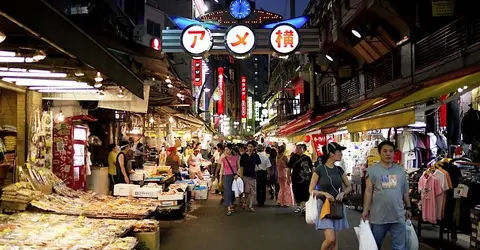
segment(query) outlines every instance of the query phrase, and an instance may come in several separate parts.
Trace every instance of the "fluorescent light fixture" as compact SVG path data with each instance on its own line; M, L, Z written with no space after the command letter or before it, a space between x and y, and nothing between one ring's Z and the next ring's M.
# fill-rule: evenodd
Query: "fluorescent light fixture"
M46 54L45 52L41 50L37 50L34 54L32 58L34 59L32 60L39 61L40 61L46 58Z
M79 82L71 80L56 80L40 79L18 78L10 78L6 77L1 79L4 81L10 82L14 82L19 86L73 86L71 85L79 86L81 85L86 86L89 84L85 82Z
M88 85L84 86L84 85L77 86L73 85L74 86L35 86L29 87L29 89L34 90L40 90L45 89L43 90L54 89L93 89L93 86Z
M73 93L71 92L80 93L95 93L98 91L94 89L42 89L37 91L44 93Z
M45 70L30 69L29 68L28 72L35 73L52 73L51 71Z
M426 127L426 123L421 121L417 121L413 124L408 125L409 127L413 127L417 128Z
M8 51L0 51L0 56L3 57L14 57L16 56L16 52Z
M99 82L103 81L103 78L100 72L97 72L95 79L94 77L95 82Z
M333 58L329 55L328 54L324 56L330 61L333 62Z
M0 67L0 71L5 71L20 72L27 72L27 70L26 69L18 68L14 68Z
M0 72L0 77L44 77L59 78L63 78L67 77L67 74L65 73L50 73L52 72L44 73L38 73L30 71L28 72Z
M29 63L34 62L33 58L18 57L4 56L0 56L0 62L11 63Z
M361 38L362 37L359 31L358 31L354 29L351 30L351 31L353 35L357 37L357 38Z
M210 92L210 89L208 88L204 88L204 92L206 93Z

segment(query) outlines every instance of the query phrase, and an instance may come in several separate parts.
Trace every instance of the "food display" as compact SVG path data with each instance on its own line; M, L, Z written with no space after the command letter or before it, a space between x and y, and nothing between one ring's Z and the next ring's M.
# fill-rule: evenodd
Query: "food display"
M0 199L4 208L14 210L26 210L27 206L32 200L36 199L40 199L44 195L42 192L33 190L30 184L26 182L20 182L13 184L9 185L3 189L2 195Z
M80 216L81 217L62 215L23 212L8 216L4 215L0 216L0 249L87 249L122 249L129 250L134 248L136 243L136 239L131 237L118 239L134 227L135 221L129 220L91 219Z
M159 225L159 222L155 220L145 219L147 220L139 220L135 221L134 228L134 232L154 232L158 229Z

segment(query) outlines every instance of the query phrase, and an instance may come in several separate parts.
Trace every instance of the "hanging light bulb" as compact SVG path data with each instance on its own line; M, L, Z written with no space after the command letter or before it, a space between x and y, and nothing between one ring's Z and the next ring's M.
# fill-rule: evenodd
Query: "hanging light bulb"
M103 80L103 78L100 72L97 72L95 79L94 77L95 82L102 82Z
M167 77L165 80L165 82L171 84L172 82L168 74Z
M103 84L100 82L96 82L94 85L95 88L99 88L102 87Z
M169 88L173 88L173 86L170 82L167 86Z
M120 98L123 98L125 96L123 92L123 90L124 89L120 88L118 94L116 95Z
M59 123L64 121L64 116L62 111L61 109L59 113L56 117L55 120Z
M0 30L0 43L1 43L6 39L6 35L2 32Z
M174 121L175 121L173 117L169 117L169 119L168 119L170 123L174 123Z
M150 123L154 123L155 121L153 117L154 116L150 117L149 121Z
M40 61L46 58L46 53L44 51L40 50L36 50L36 52L34 54L32 58L34 59L32 60L39 61Z

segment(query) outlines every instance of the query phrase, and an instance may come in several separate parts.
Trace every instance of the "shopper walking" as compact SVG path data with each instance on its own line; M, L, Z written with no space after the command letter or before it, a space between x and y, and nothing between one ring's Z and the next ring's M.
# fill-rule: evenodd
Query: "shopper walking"
M341 161L343 155L341 151L347 149L334 142L332 142L322 147L324 157L320 165L315 168L310 184L309 189L310 193L319 198L319 210L320 212L326 199L327 199L331 202L341 203L343 207L343 218L337 219L331 219L326 217L318 219L316 223L316 229L324 231L325 238L320 250L338 250L338 232L349 228L345 207L343 203L344 196L352 191L351 185L343 169L334 164ZM346 187L344 191L342 190L342 186ZM319 190L315 190L318 185Z
M246 153L243 154L240 159L240 176L243 180L244 184L244 192L246 196L247 200L247 204L249 211L254 212L253 205L253 201L256 195L256 186L257 184L256 179L257 175L256 170L257 165L261 165L260 157L254 152L255 146L255 141L250 141L247 145Z
M266 199L266 192L267 184L269 173L271 170L271 163L265 151L265 148L263 144L258 144L256 148L257 150L258 157L260 158L260 164L258 164L256 168L257 176L257 202L260 207L264 206Z
M220 176L223 177L223 187L224 191L223 195L224 205L227 206L227 215L230 216L234 211L234 194L232 190L232 186L234 179L238 179L238 167L240 164L240 157L233 154L233 144L228 143L225 147L224 157L221 158L221 172Z
M175 178L175 180L182 180L181 171L180 173L180 168L182 164L182 161L180 156L178 153L177 148L173 147L169 148L169 153L166 159L166 166L170 166L173 174L174 174Z
M276 161L277 155L277 151L275 148L270 148L269 159L272 166L271 169L270 167L268 186L270 187L270 200L274 200L278 199L279 185L278 181L278 177L277 160Z
M311 178L312 173L313 165L311 158L305 154L307 147L304 143L300 143L296 145L295 155L293 154L287 166L291 169L290 173L291 177L294 196L297 206L295 213L305 212L305 204L309 197L309 186Z
M405 223L406 219L412 219L410 199L408 191L409 187L405 171L401 166L393 163L395 147L393 143L389 141L383 141L378 146L378 151L380 155L380 162L372 166L367 169L366 184L364 199L364 209L362 215L363 220L369 218L372 227L372 231L379 250L388 231L390 233L392 241L392 250L403 250L407 249L406 237L406 227Z
M192 155L191 154L188 160L189 170L190 179L194 179L196 175L200 180L203 180L203 175L201 169L201 165L204 160L203 159L200 148L198 147L196 147Z
M288 174L289 170L287 167L288 159L285 155L286 147L287 146L283 145L279 147L278 157L277 155L276 160L276 164L278 171L278 175L279 189L277 201L278 205L285 207L294 206L290 175Z
M116 158L116 176L115 178L116 182L114 183L123 183L130 184L129 175L128 164L128 160L127 155L130 149L130 143L127 141L122 141L120 144L120 150L121 150L118 154Z

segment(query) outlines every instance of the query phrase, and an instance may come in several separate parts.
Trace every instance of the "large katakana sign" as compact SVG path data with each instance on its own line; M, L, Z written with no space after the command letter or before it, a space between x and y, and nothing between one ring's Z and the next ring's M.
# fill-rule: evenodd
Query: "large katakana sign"
M228 51L235 57L243 57L247 55L254 49L256 40L254 31L247 26L243 25L236 25L229 28L225 36L225 44Z
M212 47L213 43L213 37L208 29L200 25L191 25L184 30L181 36L181 43L184 50L190 54L195 57L201 57L204 53L209 51Z

